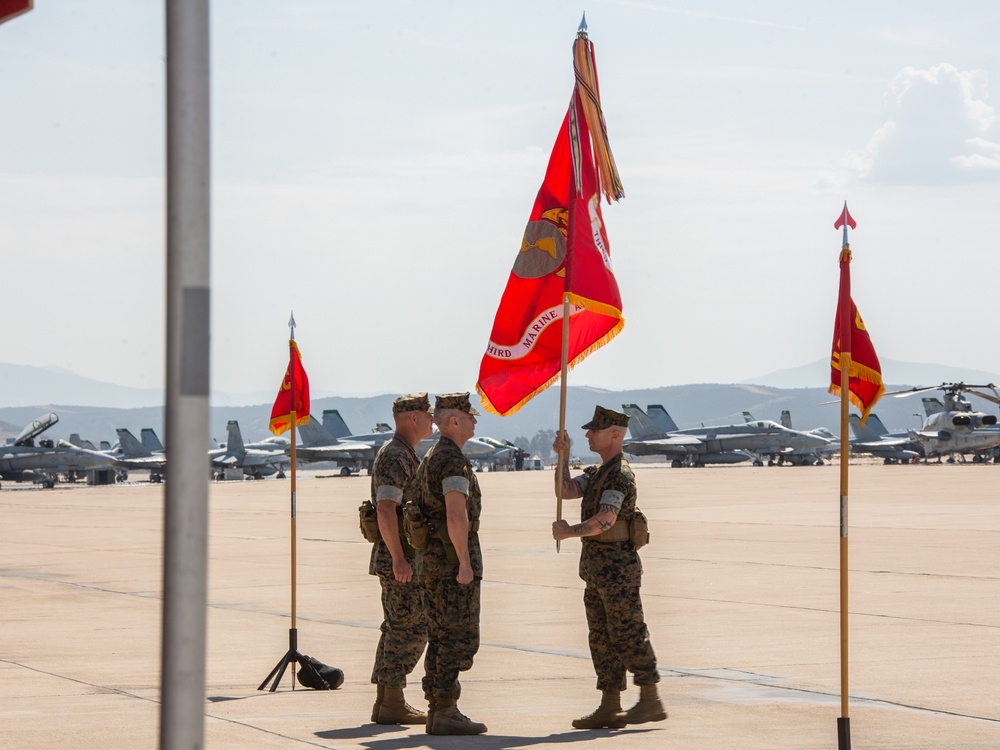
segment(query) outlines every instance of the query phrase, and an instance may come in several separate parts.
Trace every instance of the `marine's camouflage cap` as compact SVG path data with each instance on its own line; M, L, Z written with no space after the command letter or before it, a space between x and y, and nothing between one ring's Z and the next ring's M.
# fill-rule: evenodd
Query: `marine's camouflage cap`
M412 393L399 396L393 403L392 411L394 415L414 411L431 411L431 407L429 399L428 393L424 392L422 393Z
M581 427L586 430L599 430L617 426L627 428L629 423L629 417L625 414L597 405L592 420Z
M469 391L463 393L441 394L436 397L435 406L435 410L446 409L456 409L477 416L481 414L471 406L469 395Z

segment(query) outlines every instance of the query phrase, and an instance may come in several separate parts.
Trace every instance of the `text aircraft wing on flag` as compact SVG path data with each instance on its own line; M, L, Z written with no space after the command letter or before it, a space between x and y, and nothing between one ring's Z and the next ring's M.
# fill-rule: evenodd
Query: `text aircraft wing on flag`
M594 51L585 31L579 31L574 47L575 85L568 111L559 131L516 258L498 308L486 352L482 360L477 388L486 411L505 416L513 413L559 378L562 358L564 304L568 299L570 315L567 357L570 368L613 338L623 328L622 306L601 209L601 197L618 200L624 195L607 139L600 103Z

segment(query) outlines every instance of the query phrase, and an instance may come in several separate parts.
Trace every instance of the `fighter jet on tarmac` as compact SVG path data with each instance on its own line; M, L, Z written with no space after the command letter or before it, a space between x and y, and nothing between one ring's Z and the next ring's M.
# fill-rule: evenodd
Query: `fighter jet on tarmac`
M625 452L635 455L661 454L672 458L672 466L699 465L707 463L734 463L745 459L744 454L751 456L755 466L761 466L765 458L771 466L781 456L795 449L815 449L828 445L831 441L825 437L786 428L775 422L767 420L756 420L747 424L735 424L684 429L664 430L635 404L625 404L622 409L631 417L629 428L634 438L624 443ZM676 426L661 405L649 406L662 422Z
M0 446L0 478L16 482L27 481L38 483L47 488L54 487L60 473L74 479L81 471L111 467L111 461L108 457L79 448L61 440L58 445L49 439L39 439L36 446L35 439L58 421L58 415L51 413L35 420L24 428L12 444Z
M209 454L213 465L222 468L242 468L245 475L251 476L255 479L261 479L266 475L277 474L277 478L285 478L284 469L290 465L290 457L283 449L263 450L245 447L237 420L230 420L227 424L227 440L225 448L211 450Z
M851 412L849 419L851 429L855 436L849 441L851 453L868 454L883 459L884 464L906 464L920 459L922 452L920 445L910 440L906 433L890 434L876 414L870 412L864 428L860 427L860 415Z

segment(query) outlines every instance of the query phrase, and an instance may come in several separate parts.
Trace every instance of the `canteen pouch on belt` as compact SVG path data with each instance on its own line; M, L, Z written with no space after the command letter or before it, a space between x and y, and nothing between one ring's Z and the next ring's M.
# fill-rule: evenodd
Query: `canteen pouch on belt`
M366 500L362 502L359 508L359 520L361 533L365 540L371 543L376 544L381 541L381 535L378 524L377 509L371 502Z
M408 503L403 506L403 533L410 546L415 550L422 550L427 548L429 537L429 530L423 514L419 506L413 503Z
M649 543L650 537L647 517L636 507L630 523L629 528L630 540L635 548L637 550Z

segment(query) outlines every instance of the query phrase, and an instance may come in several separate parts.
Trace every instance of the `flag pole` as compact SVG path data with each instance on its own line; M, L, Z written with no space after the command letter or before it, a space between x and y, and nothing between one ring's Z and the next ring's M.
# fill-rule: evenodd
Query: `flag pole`
M261 691L274 676L269 692L275 692L283 676L285 669L292 664L292 689L295 690L295 665L301 662L302 658L297 646L296 597L297 582L296 577L297 559L296 539L297 535L296 524L296 390L297 369L295 363L294 329L296 324L292 312L288 324L290 328L288 376L290 391L290 441L291 445L290 456L290 545L291 567L291 600L289 640L288 650L282 658L258 687Z
M289 640L290 650L297 652L297 630L296 611L297 573L296 482L296 424L297 420L296 403L296 378L294 374L290 379L290 399L291 403L290 424L290 522L291 587L290 634ZM289 364L292 365L295 354L294 349L294 334L295 322L293 313L290 313L289 326L290 330L289 347ZM295 669L293 661L292 672L293 679L292 684L294 690L294 677Z
M850 446L849 441L849 403L852 335L850 273L851 253L848 240L847 206L845 201L842 250L840 256L840 294L838 302L840 313L840 359L841 425L840 506L840 652L841 666L841 716L838 720L838 750L850 750L849 696L848 677L849 656L848 641L848 491Z
M569 294L564 292L563 299L563 311L561 357L559 430L561 434L565 432L565 427L567 392L568 358L569 325L570 309ZM557 489L556 521L562 520L563 483L561 479L566 466L565 462L568 458L569 445L567 451L558 453L556 471L559 479L556 483ZM556 539L556 549L558 554L561 549L561 541Z

